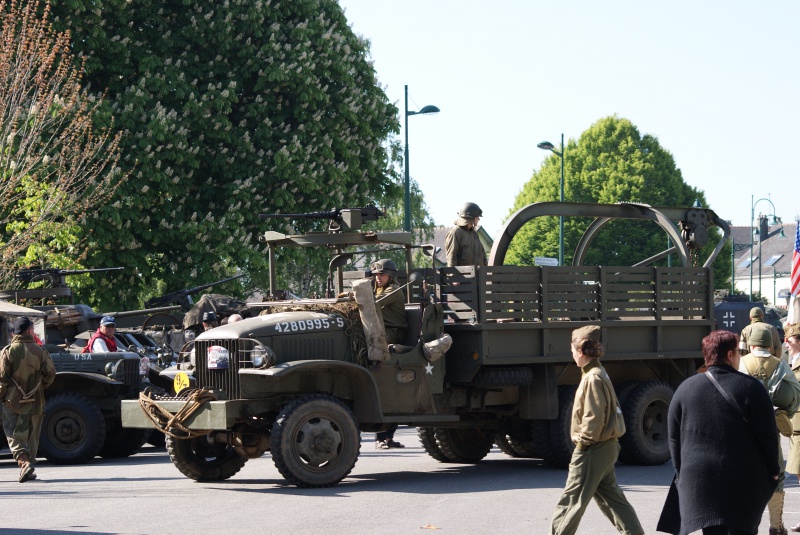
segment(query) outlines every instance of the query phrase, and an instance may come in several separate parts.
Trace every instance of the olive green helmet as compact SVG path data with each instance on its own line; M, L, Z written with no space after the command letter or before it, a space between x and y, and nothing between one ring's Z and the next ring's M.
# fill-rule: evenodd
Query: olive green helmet
M396 264L392 260L386 259L382 259L374 262L370 264L370 269L372 274L388 274L391 278L395 279L398 271Z
M473 219L477 217L482 217L482 211L480 207L475 203L471 202L466 202L462 207L458 213L459 216L468 219Z

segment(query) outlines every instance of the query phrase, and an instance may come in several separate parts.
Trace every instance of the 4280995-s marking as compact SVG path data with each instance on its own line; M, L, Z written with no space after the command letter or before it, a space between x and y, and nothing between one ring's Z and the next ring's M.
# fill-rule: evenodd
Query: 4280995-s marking
M286 322L280 322L275 324L275 331L280 333L297 332L337 328L344 328L344 320L337 316L332 318L327 316L321 315L324 317L305 320Z

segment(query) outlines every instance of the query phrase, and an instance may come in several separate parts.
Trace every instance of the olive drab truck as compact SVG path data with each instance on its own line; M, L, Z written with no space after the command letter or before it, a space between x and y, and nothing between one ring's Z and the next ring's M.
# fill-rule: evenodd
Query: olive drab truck
M275 269L275 251L282 247L324 247L332 253L329 298L266 303L261 315L201 333L194 342L191 365L199 390L187 389L172 398L145 394L140 401L123 401L123 426L135 428L157 427L167 434L168 453L176 467L189 478L201 481L225 480L238 472L247 461L269 451L278 470L291 483L305 488L335 485L350 473L359 456L360 432L376 432L395 424L415 426L424 449L440 463L476 463L485 457L494 444L513 457L541 457L554 466L567 466L573 446L569 438L570 412L580 373L569 352L571 331L587 324L600 325L606 353L603 362L617 390L628 430L622 440L621 460L635 464L659 464L668 460L667 411L675 387L702 365L701 339L714 328L712 264L729 235L729 226L712 211L700 208L663 208L632 204L537 203L521 209L508 220L492 247L488 266L450 267L410 266L415 246L409 233L365 231L360 226L376 214L365 209L344 209L333 212L328 232L289 235L265 232L272 275ZM376 251L383 247L405 250L406 263L404 276L408 330L402 343L387 347L371 329L370 302L363 298L368 273L341 270L357 251ZM523 266L503 265L509 244L524 223L540 216L588 218L571 266ZM595 237L613 220L647 221L669 237L670 249L630 266L588 266L583 263ZM722 237L707 258L698 258L713 226L722 230ZM651 265L670 254L681 264L672 268Z

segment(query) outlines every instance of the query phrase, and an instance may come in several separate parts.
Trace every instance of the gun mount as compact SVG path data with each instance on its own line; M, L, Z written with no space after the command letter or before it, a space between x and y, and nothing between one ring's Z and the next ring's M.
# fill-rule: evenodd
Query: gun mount
M385 214L373 205L369 205L362 208L348 208L338 209L334 208L328 212L316 212L284 214L258 214L261 219L277 218L292 219L325 219L330 220L328 232L354 232L360 230L363 222L370 221L375 221Z
M186 312L194 305L191 295L220 284L241 278L246 274L240 274L211 283L169 293L162 296L150 299L145 302L145 307L148 308L166 307L173 304L178 305Z

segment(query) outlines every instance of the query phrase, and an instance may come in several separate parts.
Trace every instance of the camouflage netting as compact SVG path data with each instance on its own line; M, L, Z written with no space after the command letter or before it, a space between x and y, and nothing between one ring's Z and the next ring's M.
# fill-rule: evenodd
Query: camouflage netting
M247 310L247 302L227 296L218 294L207 294L202 296L199 300L184 317L183 322L183 328L186 329L202 325L202 319L204 312L213 311L220 320L233 314L238 313L245 317L254 315L243 311Z
M367 355L368 353L366 339L359 311L358 306L354 301L349 301L345 302L278 306L270 306L261 311L259 315L265 315L273 313L291 311L314 311L324 313L334 313L340 315L344 318L346 324L345 333L350 340L352 352L354 356L354 362L362 366L367 366Z

